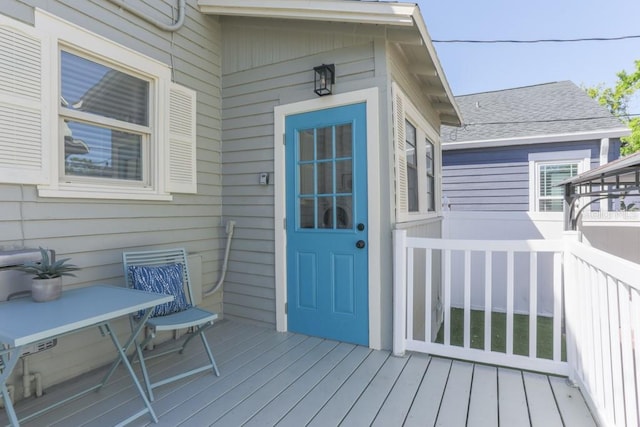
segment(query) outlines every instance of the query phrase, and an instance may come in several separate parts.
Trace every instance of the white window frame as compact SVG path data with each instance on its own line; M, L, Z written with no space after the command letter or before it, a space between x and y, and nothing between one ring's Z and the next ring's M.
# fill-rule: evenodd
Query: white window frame
M395 148L395 158L396 178L395 182L396 200L396 218L397 222L417 221L432 218L440 214L440 206L436 201L440 200L441 162L440 136L394 81L392 87L394 102L394 137L396 141ZM408 195L408 189L402 187L408 185L406 174L406 155L399 151L404 150L404 143L399 144L399 138L405 139L404 130L399 133L397 128L400 124L404 125L407 120L416 128L416 150L418 177L418 187L419 209L415 212L408 211L408 201L403 201ZM428 205L426 151L428 143L433 144L434 207L430 210ZM404 166L400 162L405 162Z
M540 192L539 171L540 165L552 165L577 164L578 168L578 174L582 173L590 169L591 159L591 154L590 150L578 150L574 151L563 151L555 152L533 153L529 154L529 212L536 215L543 216L561 216L563 212L544 212L539 210Z
M36 8L35 17L35 28L49 38L48 48L43 51L43 62L50 64L51 71L50 86L46 91L46 104L51 115L50 128L44 138L53 142L54 147L49 154L49 178L47 184L38 186L38 194L42 197L60 197L110 199L159 200L172 200L168 178L170 166L167 154L170 136L169 122L169 92L172 88L170 67L162 63L41 10ZM149 133L143 162L144 174L143 183L118 180L82 178L65 179L61 156L63 156L63 135L61 109L59 99L61 78L60 73L60 53L62 49L110 67L149 81L150 87ZM195 158L192 163L195 170Z

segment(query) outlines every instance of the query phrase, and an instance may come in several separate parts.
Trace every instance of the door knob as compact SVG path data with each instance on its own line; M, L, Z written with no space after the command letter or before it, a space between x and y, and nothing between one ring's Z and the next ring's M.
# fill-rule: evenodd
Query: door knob
M359 249L363 249L365 246L365 241L363 240L359 240L358 242L357 240L356 247Z
M365 229L365 225L363 223L359 223L357 226L357 228L359 231L363 231Z

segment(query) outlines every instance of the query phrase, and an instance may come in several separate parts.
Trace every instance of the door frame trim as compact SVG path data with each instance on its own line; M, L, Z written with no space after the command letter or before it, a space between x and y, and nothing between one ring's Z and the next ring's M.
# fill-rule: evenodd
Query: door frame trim
M286 229L284 221L286 217L286 204L285 119L290 115L366 102L367 160L367 179L369 191L367 206L368 210L369 232L368 256L369 346L375 349L381 348L382 341L381 308L381 284L379 271L375 269L380 260L380 240L373 237L380 236L380 192L375 190L379 187L378 174L370 173L370 170L379 168L379 113L379 88L375 87L366 89L293 103L274 107L274 203L275 263L276 329L281 332L287 331L288 316L285 312L285 305L287 301L287 258Z

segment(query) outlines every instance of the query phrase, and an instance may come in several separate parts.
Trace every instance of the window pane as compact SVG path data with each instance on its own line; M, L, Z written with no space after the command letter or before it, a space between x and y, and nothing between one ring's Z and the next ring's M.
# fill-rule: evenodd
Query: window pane
M299 156L301 161L310 161L314 159L314 129L308 129L299 132Z
M337 182L336 184L338 193L352 193L352 184L353 180L352 173L352 160L343 160L341 161L336 161L336 170Z
M578 169L577 164L542 164L540 167L540 196L563 196L563 188L557 185L563 181L577 175L577 171Z
M61 106L74 110L81 111L144 126L149 126L149 82L67 52L61 51Z
M429 176L433 176L434 174L434 148L433 144L429 141L427 140L425 145L426 147L426 159L427 175Z
M417 165L416 148L416 129L410 122L406 121L406 128L405 132L406 142L405 146L406 154L406 160L408 165Z
M353 228L352 217L353 217L352 206L352 196L346 196L344 197L337 197L336 216L336 228L341 229L349 229Z
M329 159L333 157L333 127L327 127L323 128L316 128L317 136L317 159Z
M318 194L329 194L333 193L333 162L322 162L318 163Z
M318 228L327 229L332 229L334 222L333 220L335 211L334 208L333 197L318 197L318 222L319 220Z
M348 157L352 157L352 126L353 125L349 124L344 125L336 126L336 157L341 158Z
M140 181L143 179L142 166L142 135L104 128L83 123L64 120L63 124L64 130L64 147L65 175L96 177Z
M315 193L314 188L314 164L304 164L300 166L300 194L305 195L311 195Z
M416 212L419 210L418 177L416 147L416 128L409 121L405 121L405 135L406 141L405 145L407 166L408 206L409 212Z
M433 176L428 176L427 179L427 207L428 211L434 211L435 209L435 180Z
M299 220L300 228L309 229L315 228L315 218L314 214L315 210L315 199L311 198L299 198L300 207L300 218Z
M563 199L548 199L546 200L539 200L539 211L544 212L563 212Z

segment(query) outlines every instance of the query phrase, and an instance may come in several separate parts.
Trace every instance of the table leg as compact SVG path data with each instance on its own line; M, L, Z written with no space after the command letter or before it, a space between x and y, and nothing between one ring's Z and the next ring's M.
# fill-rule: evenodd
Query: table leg
M145 310L144 316L135 325L132 319L130 319L132 332L130 337L125 344L124 349L125 354L129 350L130 346L134 343L144 326L150 315L152 311L152 308ZM116 358L113 362L111 367L103 379L101 384L103 387L113 374L121 362L120 358Z
M18 427L19 423L9 395L6 383L8 379L19 359L22 349L22 347L18 347L0 352L0 359L2 362L2 368L0 374L0 392L3 398L6 412L13 427Z
M109 335L118 351L119 359L128 371L133 381L137 388L139 393L145 404L147 411L143 411L140 415L145 412L148 412L151 416L154 422L158 422L157 417L146 394L135 373L126 355L126 350L135 339L137 334L134 332L127 342L127 346L122 347L116 335L112 330L110 324L107 322L102 325ZM119 363L117 361L111 369L115 369Z

